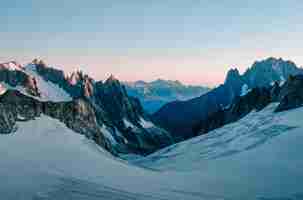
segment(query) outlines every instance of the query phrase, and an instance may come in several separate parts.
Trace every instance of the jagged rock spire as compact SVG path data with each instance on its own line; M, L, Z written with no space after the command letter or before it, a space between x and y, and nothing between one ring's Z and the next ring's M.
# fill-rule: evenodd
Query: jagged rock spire
M237 68L233 68L229 70L226 76L225 83L225 84L231 82L233 82L239 79L241 78L239 77L241 77L239 72Z

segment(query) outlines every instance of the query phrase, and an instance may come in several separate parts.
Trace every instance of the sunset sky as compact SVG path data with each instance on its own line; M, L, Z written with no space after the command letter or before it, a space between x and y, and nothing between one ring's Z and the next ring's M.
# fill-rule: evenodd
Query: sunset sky
M178 80L188 84L200 84L213 86L223 82L227 70L231 67L238 67L242 72L255 61L272 56L292 60L299 66L303 65L303 0L257 0L253 1L233 0L100 0L27 0L3 0L0 7L0 62L14 60L24 63L29 62L35 57L41 58L51 65L69 71L80 68L97 79L103 79L112 74L122 80L132 81L137 80L151 80L159 78Z

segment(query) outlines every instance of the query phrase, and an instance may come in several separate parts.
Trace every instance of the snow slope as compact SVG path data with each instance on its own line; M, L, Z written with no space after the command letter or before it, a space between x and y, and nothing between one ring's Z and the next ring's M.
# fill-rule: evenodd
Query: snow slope
M268 199L272 200L289 199L303 199L303 161L302 157L303 147L303 108L288 111L280 113L272 113L277 104L271 104L263 110L259 112L252 112L244 118L239 121L215 130L206 135L198 137L192 139L163 149L143 159L135 161L138 164L147 167L164 171L176 171L189 173L188 184L196 185L193 182L200 180L201 187L201 191L206 191L224 197L224 199Z
M1 200L36 199L43 200L50 199L93 200L97 199L106 200L117 199L126 200L130 199L147 200L158 199L162 200L171 199L201 199L201 196L194 196L180 192L175 191L167 177L162 177L162 173L144 169L128 164L124 161L118 160L105 152L94 143L83 136L73 132L60 122L45 116L32 121L26 122L18 122L19 129L16 133L7 135L0 135L0 156L1 160L0 175L1 179L0 184L0 188ZM178 182L181 183L184 177L180 176Z
M0 175L0 189L1 199L37 199L41 200L60 199L84 200L107 199L164 200L189 200L193 199L228 200L278 200L285 199L298 200L303 198L303 161L302 157L303 141L303 119L299 117L303 115L303 108L275 114L272 112L277 104L272 104L260 112L253 112L236 123L230 124L211 132L207 135L198 137L166 148L144 158L134 160L132 164L113 157L83 136L73 132L60 122L45 116L29 122L18 122L19 129L16 133L5 135L0 135L0 156L1 160Z

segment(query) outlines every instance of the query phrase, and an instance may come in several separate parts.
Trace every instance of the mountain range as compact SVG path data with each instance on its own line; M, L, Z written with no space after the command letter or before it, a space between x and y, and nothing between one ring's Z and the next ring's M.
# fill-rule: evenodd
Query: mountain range
M295 65L295 63L281 59L271 57L264 60L257 61L241 75L236 68L229 70L224 83L205 94L187 101L177 101L169 103L160 108L157 112L152 115L153 121L172 133L173 136L176 141L181 141L192 137L196 135L195 128L198 123L207 119L211 115L228 106L238 97L246 94L254 88L259 87L259 88L272 86L276 82L281 86L290 75L294 75L303 74L303 69Z
M80 71L76 71L70 74L66 74L62 71L48 66L41 60L35 60L26 66L22 66L15 62L11 62L0 64L0 81L1 85L0 110L0 132L5 133L10 133L15 132L18 128L16 125L18 121L24 121L33 120L42 115L45 115L59 120L76 132L84 135L93 140L102 147L115 155L127 153L146 154L173 143L172 138L168 132L158 127L150 121L148 115L144 112L138 99L128 96L124 87L118 80L111 76L105 81L96 81L87 75Z
M144 110L151 114L157 111L161 107L165 104L170 102L177 101L182 101L191 99L202 95L210 90L210 88L201 86L197 86L185 85L178 81L165 80L161 79L157 79L157 80L149 82L142 81L130 82L124 82L128 95L138 98L140 101Z
M209 200L226 199L240 200L244 199L253 200L282 199L301 200L303 196L301 186L303 182L301 150L303 146L303 76L302 69L291 62L280 59L270 58L256 63L241 76L236 68L228 71L225 83L197 98L186 101L176 101L166 105L161 109L176 105L164 123L176 117L177 111L184 115L184 129L191 130L189 135L177 130L183 126L176 124L176 132L171 132L159 127L157 122L143 109L139 99L128 95L125 86L113 76L104 81L97 81L80 71L67 74L62 71L49 66L40 60L36 60L25 66L12 62L0 64L0 154L1 160L0 175L1 179L0 188L1 199L26 199L49 200L57 199L88 200L110 199L133 200L175 199L198 200L205 199ZM185 121L193 118L194 109L204 115L191 122Z

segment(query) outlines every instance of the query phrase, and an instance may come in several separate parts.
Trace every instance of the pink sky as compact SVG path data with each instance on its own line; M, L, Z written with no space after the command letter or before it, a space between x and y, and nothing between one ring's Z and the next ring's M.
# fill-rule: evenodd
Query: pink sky
M222 49L215 52L209 51L208 54L201 54L197 51L191 55L177 55L174 53L158 54L153 56L145 54L133 55L115 55L103 54L97 55L93 54L87 55L67 55L57 56L52 54L39 56L38 57L43 59L50 65L68 72L78 69L82 69L86 73L98 80L104 80L111 74L124 81L144 80L149 81L157 79L179 80L185 84L202 85L215 86L224 82L225 76L228 70L232 67L237 67L242 73L256 60L264 59L271 56L278 57L282 57L294 61L299 67L303 62L303 57L299 55L296 51L288 52L288 56L282 56L286 53L282 51L263 52L262 49L243 52L239 51L226 51ZM36 56L26 53L22 55L15 57L1 54L0 59L1 63L10 60L15 60L24 64L29 62Z

